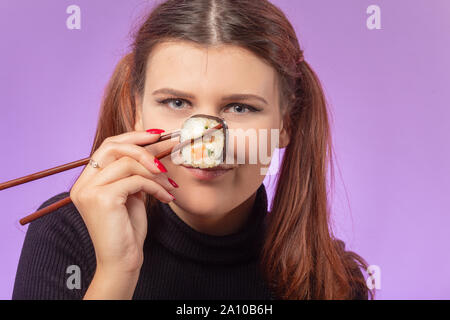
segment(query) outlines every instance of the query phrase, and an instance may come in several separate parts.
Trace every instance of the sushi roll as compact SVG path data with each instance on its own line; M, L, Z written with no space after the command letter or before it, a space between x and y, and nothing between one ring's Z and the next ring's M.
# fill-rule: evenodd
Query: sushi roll
M195 115L186 120L180 133L180 143L189 140L192 142L181 149L181 153L182 163L193 167L204 168L210 168L222 164L225 158L226 134L226 123L221 119L216 117L204 115ZM216 126L222 122L223 128L216 131L203 137L202 136L207 130ZM190 139L196 139L194 142Z

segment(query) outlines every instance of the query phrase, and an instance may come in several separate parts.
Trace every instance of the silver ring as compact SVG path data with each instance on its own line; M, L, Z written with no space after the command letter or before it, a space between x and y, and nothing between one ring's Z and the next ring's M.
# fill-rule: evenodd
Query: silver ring
M89 164L90 165L94 168L100 168L99 163L92 159L90 159Z

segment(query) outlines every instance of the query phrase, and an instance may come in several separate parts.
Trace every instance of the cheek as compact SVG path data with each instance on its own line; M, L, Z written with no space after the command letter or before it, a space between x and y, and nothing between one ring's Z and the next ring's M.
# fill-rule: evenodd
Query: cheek
M274 152L274 149L279 146L279 135L280 131L278 126L268 123L266 127L250 127L243 130L229 130L229 137L226 162L231 164L232 163L263 166L270 164L270 160Z
M242 190L248 188L249 196L254 192L249 191L254 190L261 184L264 179L264 175L261 174L261 165L256 165L246 164L248 165L243 165L239 167L236 180L235 179L236 189Z
M172 115L168 115L166 111L165 113L163 108L149 106L145 106L143 112L143 123L145 130L153 128L162 129L166 131L163 134L178 130L182 127L183 123L188 117L175 117Z
M143 122L144 130L153 129L162 129L165 131L160 135L164 135L176 131L180 129L183 123L184 119L173 119L165 117L151 108L147 108L143 113L143 117L142 122ZM147 147L145 148L153 155L163 152L179 143L179 138L175 139L176 138L166 140ZM171 162L170 155L161 160L165 164Z
M242 202L249 198L258 188L262 184L264 180L265 176L261 174L260 165L241 165L237 170L232 186L229 187L229 191L232 193L230 197L238 198Z

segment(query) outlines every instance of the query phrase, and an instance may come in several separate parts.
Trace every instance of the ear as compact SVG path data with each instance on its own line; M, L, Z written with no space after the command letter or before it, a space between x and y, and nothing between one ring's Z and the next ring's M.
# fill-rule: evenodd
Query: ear
M142 104L140 98L137 96L135 96L136 108L136 113L134 129L136 131L140 131L144 130L143 126L142 115Z
M288 133L285 127L284 126L283 120L282 119L281 124L279 138L279 144L278 148L284 148L288 145L290 140L289 137Z

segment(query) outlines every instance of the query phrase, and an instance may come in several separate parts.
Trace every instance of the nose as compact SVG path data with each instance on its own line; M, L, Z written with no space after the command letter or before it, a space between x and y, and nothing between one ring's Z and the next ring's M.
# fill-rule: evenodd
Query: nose
M188 119L195 118L206 118L211 119L223 124L225 121L225 120L217 115L208 114L200 113L196 113L188 118Z

